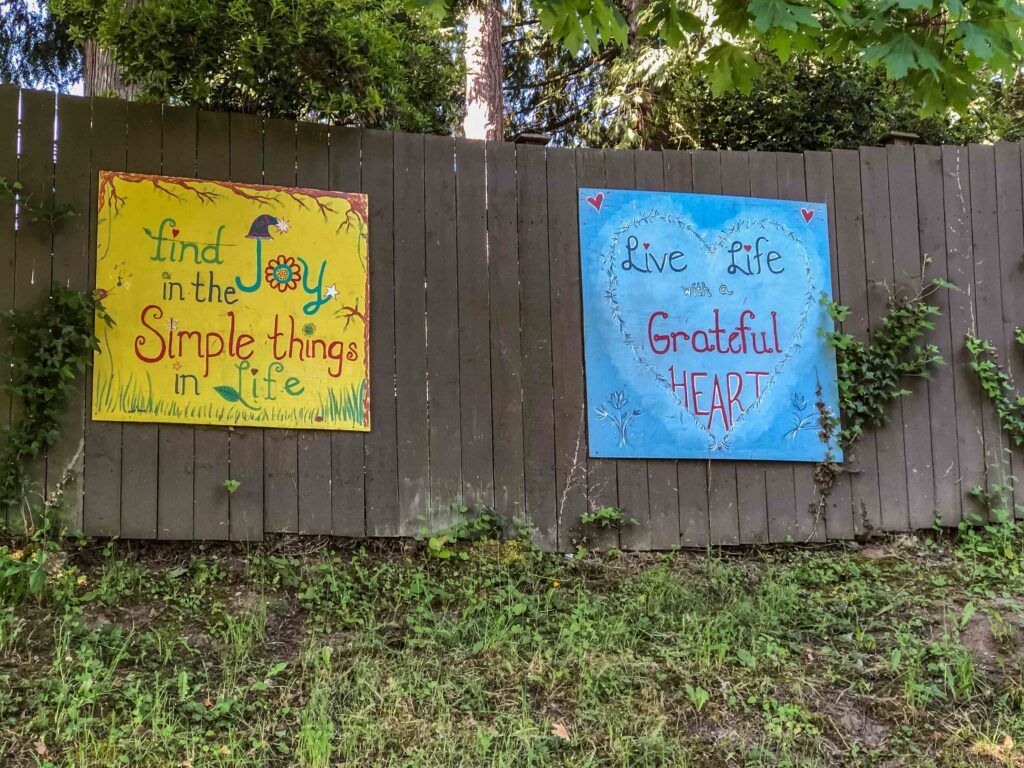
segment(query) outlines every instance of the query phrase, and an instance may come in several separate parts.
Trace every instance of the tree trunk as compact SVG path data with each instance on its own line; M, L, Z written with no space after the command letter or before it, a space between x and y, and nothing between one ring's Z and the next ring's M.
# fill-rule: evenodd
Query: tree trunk
M122 79L120 69L113 60L108 51L101 49L95 41L88 41L85 46L84 67L84 91L86 96L115 95L124 99L131 100L135 98L138 90L136 86L127 84Z
M499 140L503 137L503 73L501 35L501 0L478 0L468 10L465 17L466 31L465 63L466 67L466 112L463 124L464 136L474 139Z
M86 96L113 95L126 100L134 100L139 90L137 86L124 83L120 69L108 51L100 47L96 41L89 40L85 45L84 58L84 92ZM144 0L124 0L124 7L130 11L141 4Z

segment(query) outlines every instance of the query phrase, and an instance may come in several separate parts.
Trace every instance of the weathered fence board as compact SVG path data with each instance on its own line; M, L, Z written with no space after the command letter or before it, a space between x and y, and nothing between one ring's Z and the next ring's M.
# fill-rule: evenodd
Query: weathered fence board
M574 150L397 134L32 92L0 86L0 177L20 181L36 206L71 204L83 215L50 226L0 206L0 310L38 306L51 281L79 289L94 286L96 231L110 211L96 212L98 171L117 170L366 192L370 200L372 430L365 433L99 423L90 419L92 380L83 376L64 421L64 436L32 470L36 497L61 492L72 524L88 534L136 538L257 540L268 532L394 537L449 524L458 505L492 505L502 515L530 522L542 547L570 549L576 544L642 549L846 538L875 531L954 525L981 509L967 494L972 486L999 483L1020 464L968 365L963 340L968 329L996 343L1010 371L1017 371L1014 331L1024 309L1024 202L1021 146L897 147L805 153ZM928 338L948 361L931 380L906 382L914 394L890 407L889 424L860 438L827 497L820 497L811 464L591 459L587 449L586 399L608 394L585 391L577 185L742 195L823 202L828 206L834 299L851 308L842 329L864 340L878 331L891 292L910 294L933 277L948 279L960 288L931 295L942 312ZM598 531L584 529L580 516L609 505L639 524ZM0 424L18 415L5 394L0 397Z
M331 437L331 496L332 534L342 536L362 536L365 532L364 439L364 432L332 432ZM362 132L354 129L338 129L330 132L330 152L329 189L337 191L362 191L361 170L361 148Z
M297 441L298 503L298 529L300 533L317 534L330 534L332 530L332 459L330 434L323 431L314 430L299 432ZM329 133L327 126L319 125L299 124L297 135L297 153L296 158L297 182L302 188L325 189L329 187Z
M184 425L167 424L159 426L158 507L158 537L162 539L191 539L204 529L196 526L194 505L195 497L195 429ZM162 172L167 175L194 177L196 173L197 133L197 112L190 108L165 108L163 114Z
M264 466L264 430L245 427L231 431L229 443L229 479L239 483L238 487L228 498L230 538L234 540L253 540L262 538L265 520L264 509L265 489ZM229 122L229 180L252 183L263 183L263 121L252 115L231 114Z

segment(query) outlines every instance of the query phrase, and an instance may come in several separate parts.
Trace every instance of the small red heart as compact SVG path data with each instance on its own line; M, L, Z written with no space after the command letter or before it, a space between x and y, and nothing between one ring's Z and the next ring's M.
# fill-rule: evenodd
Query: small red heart
M751 250L752 246L748 244L747 244L743 246L745 251L749 252Z
M809 210L805 208L801 208L801 212L806 224L809 223L813 218L815 214L815 210Z
M179 233L179 229L175 228L173 229L172 230L172 236L176 238L177 237Z
M256 368L252 368L251 371L252 375L254 375L254 376L258 374L258 369Z
M649 242L644 242L643 244L645 249L649 249Z
M604 197L603 193L599 193L594 196L587 197L587 202L593 206L595 210L600 211L602 206Z

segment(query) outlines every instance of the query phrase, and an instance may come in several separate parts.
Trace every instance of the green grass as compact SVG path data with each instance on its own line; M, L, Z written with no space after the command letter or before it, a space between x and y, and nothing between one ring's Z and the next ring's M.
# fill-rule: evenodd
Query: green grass
M0 550L0 731L0 765L5 766L458 766L1020 766L1022 757L1004 740L1024 741L1024 578L1019 569L1024 533L1010 524L963 530L956 536L906 537L852 552L840 548L660 555L592 554L578 560L538 553L520 541L450 541L458 557L439 557L422 544L279 539L258 546L100 543L52 544L12 539Z

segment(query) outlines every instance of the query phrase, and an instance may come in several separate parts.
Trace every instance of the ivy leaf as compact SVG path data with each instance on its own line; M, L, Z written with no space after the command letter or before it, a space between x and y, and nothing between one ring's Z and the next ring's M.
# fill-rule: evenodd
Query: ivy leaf
M229 402L238 402L242 399L239 391L230 386L222 385L220 386L216 386L214 389L222 398Z

